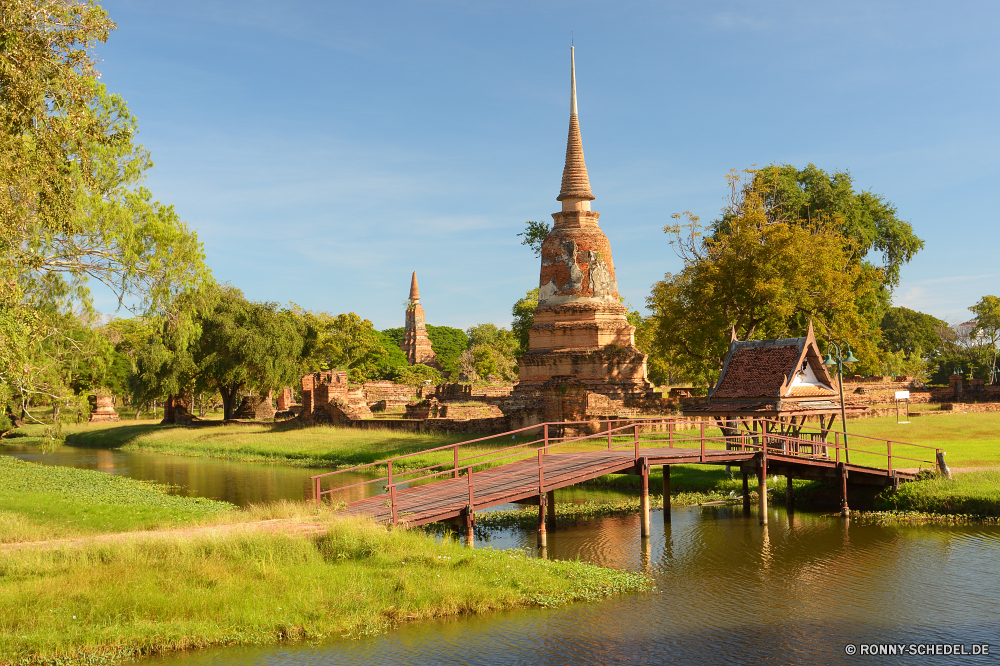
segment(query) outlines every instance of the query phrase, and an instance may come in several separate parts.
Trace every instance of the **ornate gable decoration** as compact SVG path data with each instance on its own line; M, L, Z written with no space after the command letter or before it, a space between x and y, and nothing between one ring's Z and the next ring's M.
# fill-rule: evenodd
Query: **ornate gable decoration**
M807 337L751 341L740 341L733 338L719 380L709 393L710 402L721 400L738 400L766 398L777 399L818 398L829 398L836 395L832 380L825 367L810 323Z

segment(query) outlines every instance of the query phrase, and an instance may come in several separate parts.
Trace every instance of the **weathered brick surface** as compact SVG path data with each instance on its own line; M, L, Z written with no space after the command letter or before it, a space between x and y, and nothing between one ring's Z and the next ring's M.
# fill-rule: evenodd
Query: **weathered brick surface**
M441 369L436 360L436 356L426 331L425 314L420 302L420 296L415 271L412 275L409 302L405 317L405 324L404 335L401 347L410 365L422 364Z
M417 397L417 388L412 386L397 384L385 380L367 382L362 385L365 400L370 406L383 401L390 405L403 405Z
M268 395L244 396L239 407L234 413L234 418L239 419L245 419L262 420L274 418L275 410L273 403L273 392L269 391Z

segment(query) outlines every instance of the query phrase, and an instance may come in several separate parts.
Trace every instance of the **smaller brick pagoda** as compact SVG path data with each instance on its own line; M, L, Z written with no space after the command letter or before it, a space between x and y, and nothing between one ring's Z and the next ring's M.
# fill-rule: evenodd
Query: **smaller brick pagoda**
M406 313L404 336L401 347L410 365L423 364L439 369L440 367L436 360L436 356L426 330L424 311L420 303L420 295L415 271L412 275L408 306Z

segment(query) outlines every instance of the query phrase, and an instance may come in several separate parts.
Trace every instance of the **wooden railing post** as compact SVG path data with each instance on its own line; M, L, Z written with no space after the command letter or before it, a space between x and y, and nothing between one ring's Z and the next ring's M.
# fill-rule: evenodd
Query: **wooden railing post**
M702 420L700 430L700 440L701 438L700 447L700 462L704 463L705 459L705 422Z
M545 452L547 453L549 442L549 424L545 423L543 427L543 438L544 442L543 447Z
M453 446L454 456L454 469L453 478L458 478L459 474L459 468L458 446L457 444Z
M387 462L388 473L387 477L388 479L388 483L390 487L393 485L393 473L392 466L393 464L391 460Z
M391 523L396 526L397 523L397 519L396 492L396 488L394 484L389 486L390 501L391 511Z
M633 427L634 449L634 458L637 462L639 457L638 453L639 433L639 425L634 423Z
M838 465L840 463L840 459L839 432L835 432L835 445L836 457L835 461Z
M612 450L612 422L609 417L607 424L607 444L608 450Z
M887 459L888 463L887 468L891 474L893 468L892 465L892 454L891 441L887 439Z
M474 494L473 477L472 468L470 467L467 473L468 485L469 508L470 512L473 511L474 503Z
M314 494L318 508L321 506L321 480L316 477L314 487Z
M544 451L538 451L538 480L539 495L540 499L545 492L544 479Z

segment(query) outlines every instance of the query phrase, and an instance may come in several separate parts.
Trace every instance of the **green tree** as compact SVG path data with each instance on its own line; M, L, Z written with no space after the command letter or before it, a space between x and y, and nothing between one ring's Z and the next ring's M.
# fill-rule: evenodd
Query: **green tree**
M982 296L977 304L969 308L977 317L970 333L977 341L983 353L983 360L987 362L990 382L994 383L997 363L998 346L1000 342L1000 298L992 295Z
M489 322L468 328L469 346L460 359L463 374L474 380L478 378L486 379L491 375L508 382L516 380L518 371L516 359L517 342L512 332L505 328L500 328Z
M0 305L0 395L43 396L52 390L51 357L32 357L46 348L76 346L70 337L55 343L63 331L34 297L62 279L80 311L89 309L88 279L99 281L117 293L120 304L160 312L178 292L191 287L207 277L201 244L170 207L154 201L150 192L141 186L144 172L152 166L148 151L133 142L138 126L123 100L98 83L93 47L106 39L115 26L97 4L67 0L6 0L0 13ZM56 372L66 377L68 368Z
M249 302L240 291L232 287L223 287L209 310L200 316L201 334L194 348L194 362L198 370L198 388L211 388L219 391L223 401L224 418L231 419L237 406L236 401L241 391L248 389L262 394L292 383L298 376L304 343L301 333L290 313L279 311L277 303Z
M803 335L812 321L818 338L847 339L864 364L877 362L877 321L865 320L856 302L878 288L870 274L865 282L862 268L851 256L849 243L835 230L819 222L809 225L777 219L754 171L747 180L735 172L730 175L731 199L724 216L727 224L703 236L697 218L687 212L688 224L668 225L664 230L675 236L673 244L684 261L683 269L654 284L647 304L656 327L656 346L684 364L687 376L705 383L717 377L734 327L740 339L764 339Z
M529 351L530 343L530 330L534 321L534 312L538 305L539 291L537 287L526 292L524 297L515 302L512 308L512 314L513 318L511 328L517 344L515 355L518 359Z
M451 373L452 377L457 378L460 372L459 357L468 347L469 339L466 333L460 329L446 326L440 326L426 325L427 334L436 355L437 362L445 372Z
M876 300L858 303L861 309L873 308L872 317L881 316L890 305L892 292L898 284L901 266L911 260L925 243L914 234L911 224L898 219L896 207L882 196L869 191L855 192L849 171L837 171L830 174L810 164L802 170L790 165L770 165L755 172L755 187L767 197L765 204L775 218L808 227L821 222L849 241L845 248L852 262L863 266L862 279L868 280L867 271L875 271L879 276L879 289L874 292ZM874 255L881 255L877 264L871 261ZM724 227L725 216L717 223Z
M524 232L517 234L518 237L522 237L522 244L530 247L534 252L536 257L540 257L542 244L551 231L550 225L544 222L530 220L526 222L526 227Z
M931 315L919 312L903 307L891 307L884 315L880 324L883 348L888 352L897 353L901 352L908 356L915 354L929 358L935 357L941 350L942 342L940 331L947 327L947 323Z
M420 386L429 381L434 384L439 384L442 380L442 374L437 370L424 364L415 364L412 366L407 366L399 369L394 380L396 383L416 386Z

